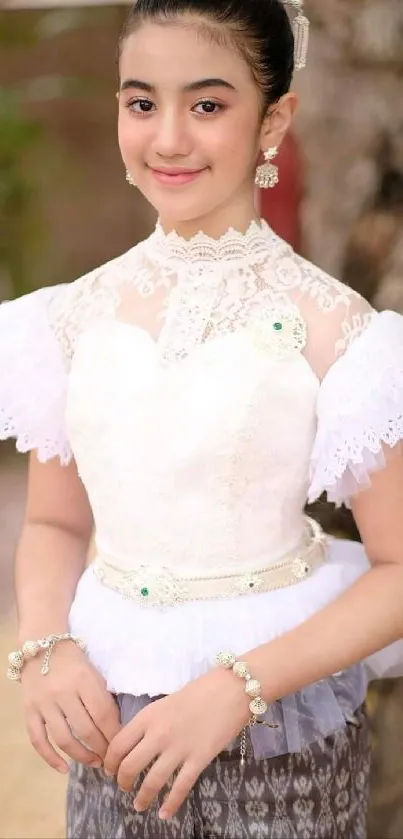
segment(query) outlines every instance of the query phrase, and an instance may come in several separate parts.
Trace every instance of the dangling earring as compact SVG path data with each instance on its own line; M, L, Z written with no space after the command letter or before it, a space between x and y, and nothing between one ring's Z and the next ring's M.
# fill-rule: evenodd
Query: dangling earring
M269 162L277 156L278 151L278 147L271 147L264 154L264 156L266 163L261 165L257 168L255 182L257 186L263 189L272 188L278 184L279 180L279 171L277 166Z
M126 170L126 179L127 183L134 187L136 187L137 186L128 170Z

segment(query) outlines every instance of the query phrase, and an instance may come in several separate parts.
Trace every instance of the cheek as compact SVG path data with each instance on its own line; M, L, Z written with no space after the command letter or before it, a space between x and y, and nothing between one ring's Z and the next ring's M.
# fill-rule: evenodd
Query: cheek
M217 162L220 161L221 167L227 171L232 170L239 173L247 167L250 162L255 162L259 147L259 135L257 131L252 129L256 122L254 122L242 115L222 123L221 131L212 132L211 143L211 148Z
M135 127L134 120L125 112L120 112L118 122L118 139L121 152L123 157L128 156L132 156L141 149L142 143L142 132Z
M123 157L127 154L129 143L129 132L125 123L121 118L119 118L118 125L118 140L121 152Z

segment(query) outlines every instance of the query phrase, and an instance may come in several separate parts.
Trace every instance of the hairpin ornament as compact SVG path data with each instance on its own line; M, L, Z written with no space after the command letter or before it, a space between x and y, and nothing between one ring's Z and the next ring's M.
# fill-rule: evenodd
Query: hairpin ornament
M308 19L304 13L304 0L282 0L284 6L292 6L297 12L293 22L293 28L295 44L294 57L295 70L300 70L306 67L309 42L309 32L310 24Z

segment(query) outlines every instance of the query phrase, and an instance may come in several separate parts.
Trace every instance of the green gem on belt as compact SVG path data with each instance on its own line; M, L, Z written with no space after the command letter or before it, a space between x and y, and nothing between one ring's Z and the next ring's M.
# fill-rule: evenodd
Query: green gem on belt
M273 327L275 331L282 331L283 329L283 325L281 322L278 322L274 323Z
M147 587L143 587L141 590L141 593L142 597L148 597L150 593L148 588Z

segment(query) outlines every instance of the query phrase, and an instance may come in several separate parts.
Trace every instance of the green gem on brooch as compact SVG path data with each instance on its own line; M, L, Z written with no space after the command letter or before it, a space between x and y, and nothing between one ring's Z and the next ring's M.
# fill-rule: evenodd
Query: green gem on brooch
M141 593L142 597L148 597L150 593L148 588L147 587L143 587L141 590Z
M281 322L278 322L274 323L273 327L275 331L282 331L283 329L283 325Z

